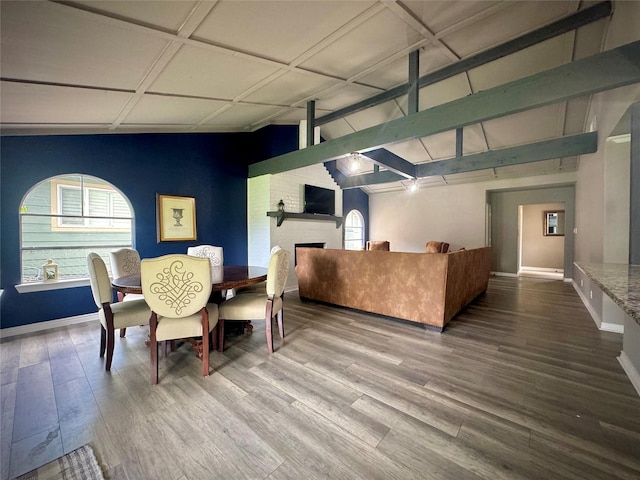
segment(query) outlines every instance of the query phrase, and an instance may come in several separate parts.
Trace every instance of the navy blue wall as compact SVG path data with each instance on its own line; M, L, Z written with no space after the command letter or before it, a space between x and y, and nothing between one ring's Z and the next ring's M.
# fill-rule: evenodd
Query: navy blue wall
M251 139L252 157L250 163L264 160L297 150L299 146L299 125L269 125L253 133Z
M343 215L346 217L350 210L357 209L362 215L365 222L365 242L369 240L369 197L365 192L358 188L348 189L342 191L343 199Z
M97 311L89 287L84 287L20 294L13 287L20 282L19 239L19 207L23 197L32 186L45 179L59 174L78 173L96 176L110 182L125 194L133 206L135 218L134 243L143 258L172 253L186 253L187 246L202 243L224 246L225 264L244 264L247 260L247 242L246 189L247 165L263 147L252 143L252 133L231 134L153 134L53 136L28 136L2 137L0 144L0 217L1 225L0 258L0 286L4 291L1 303L0 326L4 328L83 314ZM191 196L196 198L197 242L171 242L158 244L156 240L156 193Z

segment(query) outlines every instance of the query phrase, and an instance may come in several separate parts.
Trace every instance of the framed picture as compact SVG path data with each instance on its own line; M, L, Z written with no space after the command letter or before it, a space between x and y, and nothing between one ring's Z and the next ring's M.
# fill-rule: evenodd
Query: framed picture
M197 240L196 225L195 198L191 197L166 195L157 194L157 226L158 242L177 241L192 241Z

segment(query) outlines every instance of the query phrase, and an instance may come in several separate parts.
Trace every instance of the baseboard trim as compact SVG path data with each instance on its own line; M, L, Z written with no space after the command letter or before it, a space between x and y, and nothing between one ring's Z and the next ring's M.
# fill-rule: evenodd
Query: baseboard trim
M513 277L517 278L518 276L518 275L514 273L504 272L492 272L489 274L496 276Z
M605 322L602 322L600 326L600 330L614 333L623 334L624 332L624 325L617 324Z
M10 337L42 331L60 327L93 321L100 321L97 312L95 313L85 314L76 316L29 324L21 326L5 328L0 329L0 338Z
M623 350L618 358L617 356L619 362L635 389L640 397L640 374L624 351Z
M602 320L597 313L593 308L588 300L578 286L572 278L572 284L575 290L578 294L581 300L592 317L595 323L599 330L602 330L601 325L602 327Z

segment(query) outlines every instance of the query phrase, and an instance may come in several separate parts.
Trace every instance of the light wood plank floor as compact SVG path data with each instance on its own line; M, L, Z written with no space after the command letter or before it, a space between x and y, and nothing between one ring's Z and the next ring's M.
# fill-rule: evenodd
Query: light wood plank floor
M21 474L86 443L91 444L107 477L113 479L403 479L640 479L640 399L616 359L621 349L621 335L599 332L571 285L556 280L492 278L489 290L455 318L441 335L409 324L330 306L300 302L296 293L287 294L285 304L286 343L282 347L276 333L276 354L267 354L263 327L257 321L254 333L229 339L224 354L211 352L211 376L201 377L199 361L187 344L160 360L160 385L150 386L146 327L129 329L125 339L117 338L112 373L104 373L104 360L99 358L99 326L84 324L6 340L1 343L1 460L3 480Z

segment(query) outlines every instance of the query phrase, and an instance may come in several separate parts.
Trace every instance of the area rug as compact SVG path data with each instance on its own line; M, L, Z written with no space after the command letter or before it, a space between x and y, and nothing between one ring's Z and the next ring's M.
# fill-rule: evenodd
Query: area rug
M16 478L16 480L104 480L104 476L91 447L89 445L85 445L34 470Z

